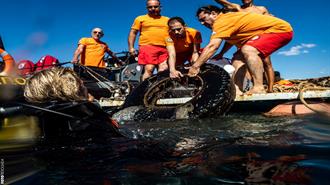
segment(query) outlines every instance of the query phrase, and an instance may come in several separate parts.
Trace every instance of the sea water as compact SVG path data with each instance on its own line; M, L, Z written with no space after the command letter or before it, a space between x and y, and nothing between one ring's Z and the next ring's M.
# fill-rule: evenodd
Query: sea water
M6 182L16 184L30 184L34 185L43 184L128 184L140 185L165 184L173 184L177 185L186 184L313 184L329 184L328 180L330 173L330 123L329 118L317 116L297 117L282 117L270 118L259 115L231 114L217 118L208 118L204 119L175 121L171 120L138 123L134 122L125 122L120 125L120 131L127 137L123 138L110 138L107 144L80 143L79 146L38 146L34 144L16 149L3 151L0 156L4 161L4 167ZM6 145L16 145L15 142Z

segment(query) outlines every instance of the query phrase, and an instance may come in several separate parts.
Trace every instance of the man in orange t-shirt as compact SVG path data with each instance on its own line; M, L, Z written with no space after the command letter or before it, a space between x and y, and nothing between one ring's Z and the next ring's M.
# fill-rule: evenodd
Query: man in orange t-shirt
M173 42L169 35L167 23L170 18L160 15L161 8L159 0L147 0L147 6L148 14L139 16L135 19L130 31L128 39L128 45L131 56L136 56L136 51L134 45L138 32L140 32L139 41L139 47L138 64L143 65L144 67L144 73L142 76L142 80L144 80L152 75L156 66L158 68L158 72L163 71L168 69L167 60L171 66L175 66L175 50ZM183 75L174 68L176 67L170 67L170 76L176 78Z
M105 67L105 63L103 59L104 58L104 54L107 53L118 61L122 63L122 61L116 57L116 56L109 48L106 43L105 43L100 40L104 35L104 34L101 28L94 28L91 33L92 37L90 38L84 38L80 39L78 46L78 47L75 52L72 61L72 63L78 63L79 61L79 55L80 57L80 63L85 66L89 66L103 68Z
M258 6L254 5L253 0L242 0L242 4L241 6L237 4L229 2L230 1L224 0L214 0L219 3L229 10L234 11L248 12L261 14L266 15L271 15L268 11L266 7L262 6ZM272 65L271 61L270 56L263 58L263 63L267 81L268 83L268 88L267 92L273 92L273 87L275 79L275 74ZM246 78L251 78L249 74L244 71L244 63L240 62L239 62L232 64L237 68L242 68L242 74L236 74L242 76L243 79L246 73ZM232 45L225 43L225 45L216 57L217 58L222 58L223 54L230 49ZM242 88L243 90L243 84L241 84ZM241 56L235 56L237 58Z
M181 17L173 17L169 19L168 24L170 32L170 35L174 43L176 54L176 66L181 65L182 65L187 61L194 63L197 59L199 56L200 44L202 41L201 35L199 31L195 29L187 27L184 21Z
M223 10L215 6L211 5L199 8L196 14L201 24L213 30L213 32L209 44L204 48L202 53L195 63L193 64L188 73L189 76L194 76L198 74L200 70L200 66L206 62L211 57L212 57L220 46L223 40L225 40L230 44L234 45L239 48L239 51L242 57L242 62L246 63L249 70L252 76L254 86L247 92L248 94L259 93L264 93L266 92L263 86L263 66L262 59L289 43L293 36L293 31L291 25L285 21L275 17L253 13L239 12L235 12L223 13ZM242 93L236 88L238 94ZM236 74L232 77L235 79ZM235 62L235 57L232 61ZM235 68L235 73L238 72Z

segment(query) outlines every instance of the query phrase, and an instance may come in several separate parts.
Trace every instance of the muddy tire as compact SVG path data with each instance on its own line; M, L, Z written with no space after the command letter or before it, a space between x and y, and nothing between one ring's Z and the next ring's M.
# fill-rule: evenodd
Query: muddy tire
M210 64L206 64L201 67L201 73L198 75L203 82L199 93L195 96L189 101L184 104L178 105L174 108L178 108L189 104L193 106L193 108L189 113L189 118L196 118L214 116L222 115L228 112L234 101L235 95L235 88L233 83L229 75L225 70L220 67ZM123 106L123 108L142 105L145 106L148 111L141 111L145 114L149 113L152 115L143 115L149 119L154 116L160 118L165 116L159 116L164 112L173 112L174 115L173 107L168 107L169 111L165 111L166 107L153 107L151 111L150 105L146 105L145 99L150 91L149 88L155 88L155 84L165 80L169 77L169 72L165 71L158 74L149 78L144 81L133 91L127 97ZM183 74L187 74L188 70L186 69L182 68L178 69ZM168 118L171 119L176 116L168 115ZM160 109L160 114L154 112Z

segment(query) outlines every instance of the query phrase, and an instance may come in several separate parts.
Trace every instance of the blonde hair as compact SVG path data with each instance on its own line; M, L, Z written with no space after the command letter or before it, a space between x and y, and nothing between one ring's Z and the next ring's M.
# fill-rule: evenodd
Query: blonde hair
M24 91L24 95L27 101L37 103L43 103L54 100L63 101L81 101L87 99L87 89L83 84L81 80L73 70L69 68L57 67L52 68L43 70L36 73L27 80Z

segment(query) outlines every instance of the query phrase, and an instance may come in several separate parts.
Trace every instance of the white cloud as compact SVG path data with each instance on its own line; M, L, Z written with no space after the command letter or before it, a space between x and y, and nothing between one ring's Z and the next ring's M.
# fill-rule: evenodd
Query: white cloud
M300 55L302 53L309 53L309 50L307 49L311 48L316 47L316 44L308 44L302 43L302 44L291 47L290 49L286 51L282 51L278 52L279 55L290 56Z
M307 48L311 48L316 47L316 44L303 44L305 43L301 44L301 46Z

